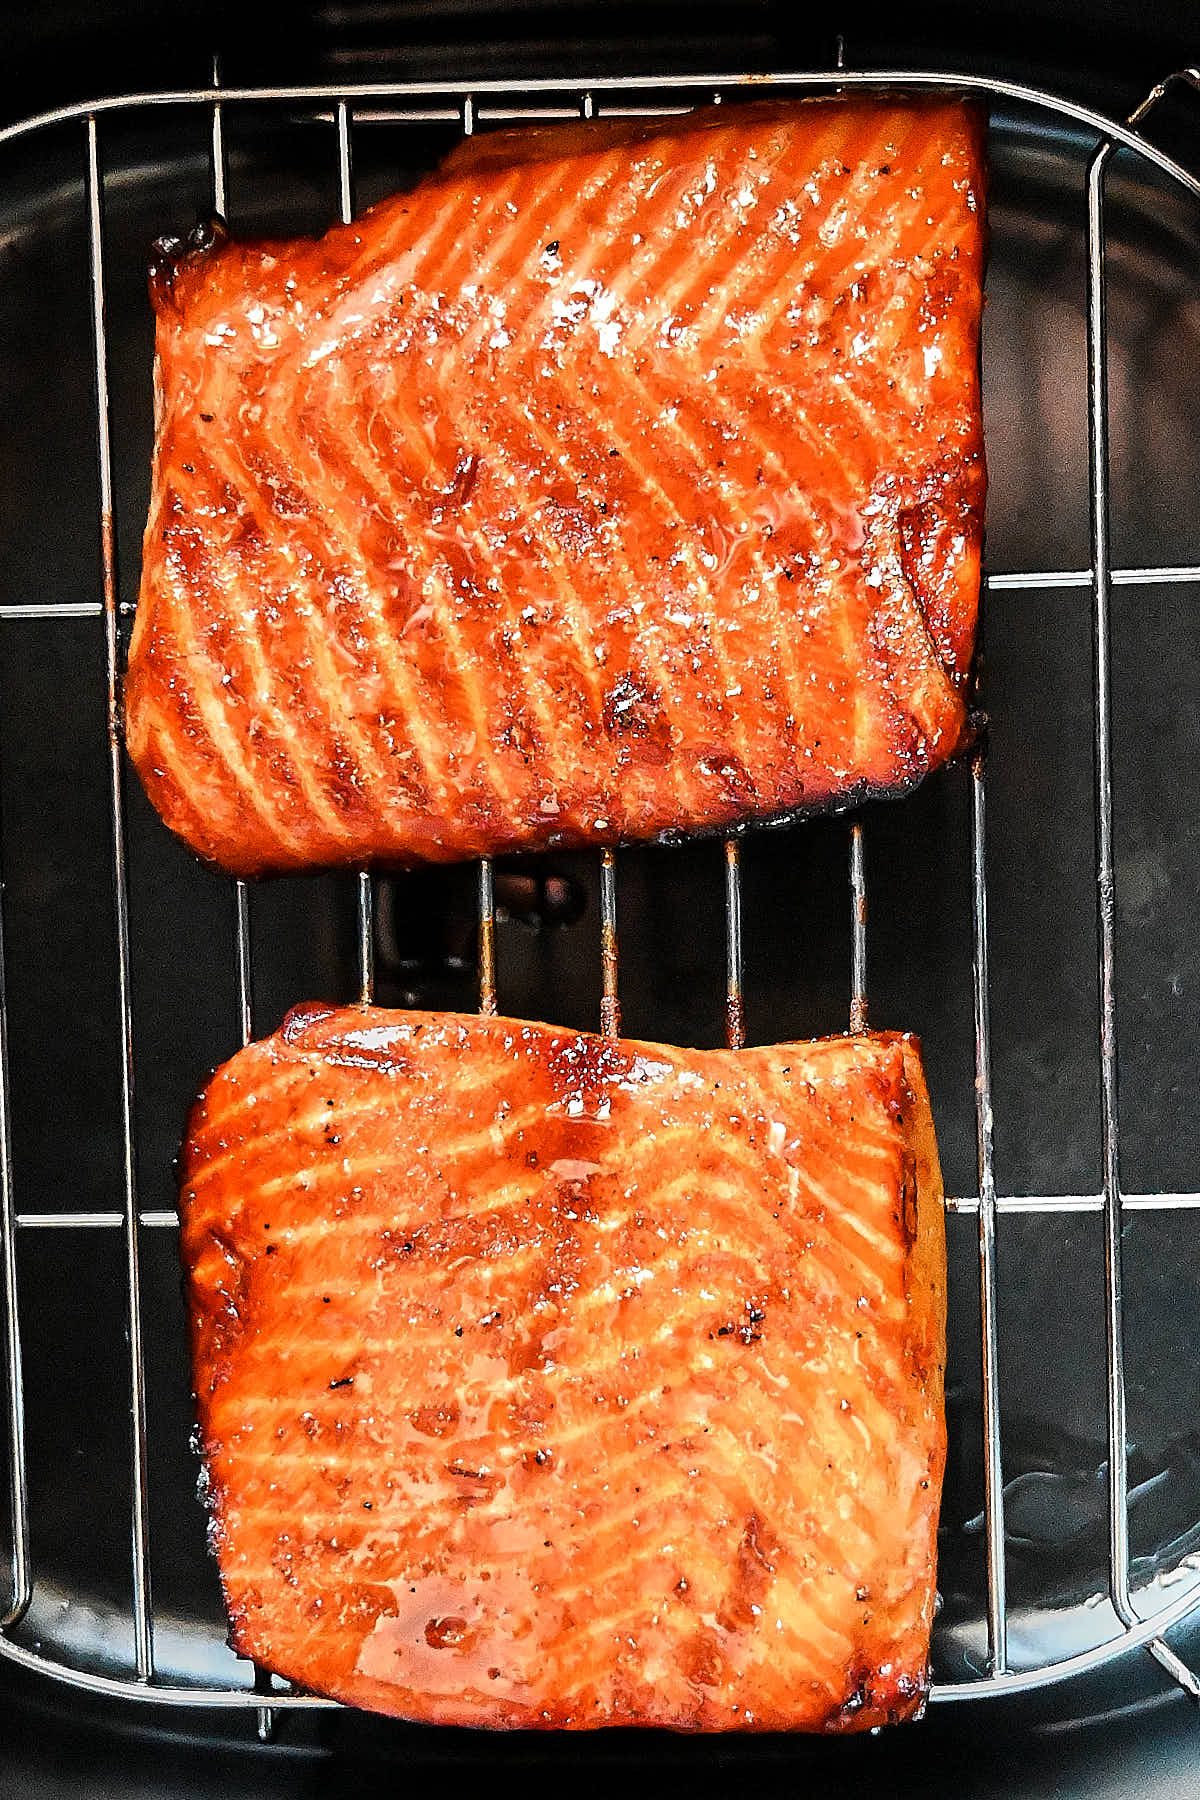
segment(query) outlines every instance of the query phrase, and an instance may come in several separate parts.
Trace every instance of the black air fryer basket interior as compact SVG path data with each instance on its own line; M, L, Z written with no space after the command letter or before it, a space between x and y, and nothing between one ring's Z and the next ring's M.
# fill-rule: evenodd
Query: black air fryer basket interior
M872 1025L915 1029L924 1043L949 1195L951 1453L942 1518L935 1678L942 1692L922 1725L872 1741L684 1740L653 1733L537 1740L421 1730L334 1711L276 1710L260 1746L256 1710L170 1707L129 1696L139 1655L131 1577L130 1375L120 993L110 789L86 125L77 118L0 149L0 796L15 1272L20 1306L33 1601L0 1660L0 1792L339 1793L337 1768L466 1776L495 1768L585 1783L818 1782L831 1792L1191 1793L1200 1779L1192 1702L1144 1648L1110 1654L1109 1375L1095 812L1095 607L1089 482L1087 168L1098 134L1084 121L991 94L992 242L984 357L989 503L980 701L990 720L980 762L952 766L904 802L745 838L741 853L743 984L750 1042L843 1030L850 1006L852 828L860 826L868 903L866 985ZM1200 200L1127 149L1109 168L1105 209L1111 549L1112 832L1130 1581L1142 1613L1200 1598L1200 1412L1195 1326L1200 1306L1200 953L1195 898L1200 889L1200 544ZM97 94L208 84L218 50L223 85L448 81L452 111L488 77L512 85L492 106L523 104L523 77L554 76L556 105L619 105L604 76L643 75L642 97L675 97L669 78L693 71L830 69L840 27L846 68L941 69L1034 83L1119 118L1200 46L1189 8L1110 8L1103 25L1070 6L921 9L884 33L775 6L458 6L312 8L47 8L15 24L2 118ZM196 1080L241 1041L235 888L170 840L130 776L123 776L146 1463L145 1560L158 1684L246 1688L253 1676L229 1652L199 1504L174 1229L173 1159ZM212 114L197 105L104 114L96 123L117 600L126 637L148 491L151 414L147 244L213 208ZM725 1019L726 869L719 842L617 853L623 1029L684 1044L721 1042ZM502 1011L592 1028L600 1016L599 855L566 855L497 865L497 978ZM235 233L317 231L339 210L337 108L334 102L224 106L225 207ZM996 1386L1004 1500L1009 1664L1028 1673L1073 1654L1092 1661L1076 1678L989 1693L989 1571L981 1367L976 854L986 877L994 1137ZM254 1032L271 1031L295 1001L358 995L359 891L352 877L263 884L248 894ZM375 882L375 998L385 1004L472 1008L477 998L477 870L382 876ZM352 109L356 203L365 205L437 159L461 124L371 122ZM1200 92L1168 96L1147 130L1188 168L1200 169ZM1167 1633L1171 1652L1200 1665L1200 1624ZM36 1671L46 1663L86 1674L87 1692Z

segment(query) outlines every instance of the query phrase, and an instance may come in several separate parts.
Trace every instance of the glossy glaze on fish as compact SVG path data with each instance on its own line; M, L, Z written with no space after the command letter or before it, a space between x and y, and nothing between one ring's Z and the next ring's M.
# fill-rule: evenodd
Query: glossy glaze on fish
M237 1648L307 1688L413 1720L493 1726L860 1729L914 1714L925 1696L942 1466L945 1267L940 1177L918 1048L904 1036L859 1036L739 1052L692 1052L474 1016L306 1008L220 1069L195 1108L183 1157L181 1205L197 1393L216 1549Z
M984 224L982 121L964 103L867 99L720 107L683 119L519 129L465 141L430 178L317 241L172 245L155 265L157 428L151 505L125 701L129 749L157 810L199 852L242 874L348 863L457 859L491 851L634 839L823 807L907 787L962 746L978 593L984 483L978 366Z

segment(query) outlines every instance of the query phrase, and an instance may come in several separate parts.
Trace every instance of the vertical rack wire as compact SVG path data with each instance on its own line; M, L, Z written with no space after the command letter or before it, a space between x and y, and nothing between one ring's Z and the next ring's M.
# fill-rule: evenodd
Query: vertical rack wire
M605 847L601 854L600 888L602 993L601 1004L601 1029L605 1038L616 1039L620 1032L620 1020L617 913L615 853L611 847Z
M122 1047L120 1070L123 1141L123 1218L130 1355L129 1387L132 1445L131 1543L133 1583L133 1631L137 1680L148 1683L154 1672L148 1533L148 1478L145 1381L140 1285L134 1098L134 1070L128 892L122 783L122 746L119 704L119 630L105 317L101 179L95 115L87 115L85 192L87 199L99 488L99 534L102 559L109 793L117 959L119 1023Z
M253 999L251 931L248 888L245 880L237 879L234 885L235 915L235 952L238 1014L241 1044L245 1046L251 1041L253 1030Z
M482 857L478 869L478 955L479 1011L487 1017L497 1012L496 970L496 923L494 866L491 857ZM468 94L462 100L460 117L463 137L470 137L474 134L476 119L474 95Z
M235 955L239 1033L242 1046L249 1044L253 1034L252 945L248 883L239 877L234 883L235 921ZM212 200L215 213L224 220L227 208L227 175L221 102L215 99L212 106L210 155ZM270 1741L274 1732L274 1714L270 1705L257 1708L257 1735L262 1742ZM254 1678L256 1691L270 1691L270 1676L256 1666ZM215 93L220 89L220 60L214 56L212 60L212 86Z
M339 100L335 109L335 122L337 141L339 193L339 219L345 225L352 223L354 212L353 175L353 156L351 132L351 118L348 103L344 100Z
M982 748L976 750L971 765L972 797L971 834L975 1099L979 1201L978 1226L981 1336L981 1375L988 1644L991 1673L1004 1674L1008 1670L1006 1553L999 1389L998 1297L996 1238L996 1192L994 1171L986 853L985 765Z
M478 871L478 911L479 919L478 940L479 1012L490 1017L497 1012L495 939L496 918L493 863L489 857L480 860Z
M375 903L373 880L369 869L365 868L357 872L357 941L360 1002L365 1005L373 1001L375 981L374 915ZM347 225L353 221L354 211L351 118L348 103L343 99L338 101L335 110L339 188L339 215L341 223Z
M851 827L849 837L849 872L851 923L851 975L850 1032L859 1034L867 1029L868 1013L867 982L867 920L868 916L863 831L861 823L856 820Z
M375 973L374 930L374 888L370 869L362 869L357 872L357 918L359 993L360 1002L366 1006L374 999Z
M620 1032L619 971L615 855L611 846L602 849L600 871L601 960L602 993L601 1002L601 1031L606 1038L616 1039ZM580 98L580 117L586 121L596 117L595 99L591 91L585 91Z
M1109 1588L1114 1612L1127 1630L1140 1622L1130 1594L1127 1438L1122 1243L1124 1217L1120 1173L1119 1077L1115 964L1116 916L1113 829L1111 680L1111 574L1105 225L1105 178L1114 147L1107 139L1098 146L1087 173L1087 339L1089 490L1093 612L1094 758L1101 1137L1104 1240L1108 1458ZM1200 1699L1200 1681L1160 1637L1147 1646L1154 1657L1193 1697ZM1131 117L1130 124L1140 122L1166 88L1156 89Z
M249 890L245 879L234 878L234 925L235 959L240 1035L243 1046L251 1040L253 1026L252 985L252 947ZM220 99L214 99L211 110L210 157L212 203L215 215L224 221L227 211L227 177L222 108ZM214 93L219 92L221 83L219 58L212 58L211 83Z
M249 891L245 880L236 877L234 884L234 917L235 965L240 1035L242 1045L249 1043L253 1029L252 983L252 948ZM227 211L227 178L221 102L215 99L212 104L210 155L212 201L215 214L223 220ZM212 89L218 93L220 86L220 59L212 58Z
M726 1041L730 1049L742 1049L745 1039L743 980L742 906L740 841L732 835L725 839L724 848L725 861L726 975Z
M226 180L226 165L223 130L223 114L220 99L214 99L211 109L211 128L210 161L213 208L218 217L225 219L227 207ZM213 56L211 68L211 83L214 93L220 92L220 58Z
M32 1582L23 1371L20 1324L16 1244L16 1219L11 1136L11 1097L9 1081L5 947L3 921L3 872L0 868L0 1266L4 1303L4 1336L3 1351L8 1442L8 1492L11 1533L11 1591L0 1615L0 1630L16 1624L28 1609L32 1596Z

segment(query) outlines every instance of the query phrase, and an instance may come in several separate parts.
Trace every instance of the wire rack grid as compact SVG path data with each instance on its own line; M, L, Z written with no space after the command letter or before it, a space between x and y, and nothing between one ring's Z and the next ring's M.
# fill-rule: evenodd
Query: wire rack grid
M22 1213L14 1194L2 918L0 910L0 1283L12 1557L10 1593L0 1616L0 1657L96 1692L178 1706L256 1709L260 1736L270 1736L275 1709L332 1705L260 1675L252 1686L200 1687L156 1679L148 1536L147 1419L139 1257L141 1232L175 1227L175 1213L140 1208L136 1160L133 1031L120 713L121 612L116 580L105 307L104 183L99 133L103 117L166 106L209 109L213 211L226 211L225 109L240 105L296 107L332 127L342 221L353 218L352 132L356 124L455 124L465 133L495 122L668 115L753 88L783 94L858 88L970 90L986 101L1014 102L1087 129L1098 140L1087 177L1087 276L1090 568L988 573L984 589L1079 589L1092 599L1099 1038L1103 1184L1101 1193L1001 1197L994 1175L986 863L986 757L978 748L971 763L970 844L978 1193L946 1199L947 1211L977 1215L982 1358L982 1413L989 1670L976 1678L935 1685L934 1700L972 1699L1041 1686L1091 1669L1137 1646L1145 1647L1174 1681L1200 1700L1200 1680L1166 1643L1164 1634L1200 1604L1193 1587L1144 1616L1131 1593L1121 1250L1122 1221L1133 1210L1200 1209L1200 1193L1124 1193L1120 1181L1110 689L1110 600L1114 587L1200 581L1200 565L1112 568L1110 554L1104 178L1114 151L1123 146L1200 201L1200 181L1145 137L1139 127L1172 87L1200 88L1200 70L1185 68L1158 85L1124 123L1054 93L1016 82L926 69L853 70L844 68L840 48L836 69L762 76L604 77L580 85L549 79L525 83L519 99L505 82L366 83L342 86L221 87L215 59L211 87L115 96L58 110L0 129L0 152L50 128L78 124L82 130L93 346L102 590L93 600L48 604L0 599L0 620L103 616L107 753L124 1156L120 1206L98 1212ZM1109 1596L1118 1628L1108 1640L1051 1664L1013 1667L1009 1657L998 1357L997 1219L1017 1213L1099 1213L1104 1231L1108 1465ZM133 1663L125 1676L104 1675L56 1660L13 1636L34 1595L17 1260L18 1235L32 1230L122 1234L128 1357ZM868 1016L866 851L862 823L848 826L848 890L851 930L849 1029L865 1030ZM727 1036L731 1047L743 1042L741 869L738 838L724 841ZM600 856L602 1031L615 1037L620 1023L616 855L608 848ZM234 883L237 1025L242 1043L253 1035L251 893L241 881ZM497 1010L495 889L492 864L479 866L479 1005L484 1013ZM365 1003L374 993L374 892L365 870L357 880L358 990Z

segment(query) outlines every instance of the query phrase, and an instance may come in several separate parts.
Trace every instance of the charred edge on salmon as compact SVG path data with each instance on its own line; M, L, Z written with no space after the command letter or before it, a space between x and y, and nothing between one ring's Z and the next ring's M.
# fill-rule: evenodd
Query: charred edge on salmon
M205 259L216 252L229 239L225 221L217 214L202 216L184 237L165 235L155 240L151 248L148 271L151 296L156 307L174 304L174 288L176 279L181 270Z

